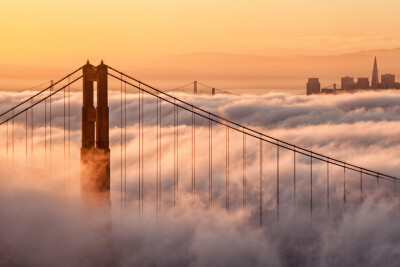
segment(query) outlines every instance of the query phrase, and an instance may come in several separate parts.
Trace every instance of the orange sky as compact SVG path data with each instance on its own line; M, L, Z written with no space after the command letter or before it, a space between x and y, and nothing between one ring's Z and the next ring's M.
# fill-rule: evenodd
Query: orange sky
M219 0L154 0L150 1L110 0L87 1L77 0L61 1L39 0L1 0L0 5L0 52L0 70L6 78L12 74L6 74L10 66L26 66L48 68L62 68L71 69L84 63L87 58L94 62L103 59L110 64L126 68L134 66L138 69L159 64L160 60L193 53L220 53L262 56L314 55L332 55L364 50L400 47L400 18L397 13L400 7L400 2L392 0L302 0L287 0L283 1L259 0L248 1L242 0L223 1Z

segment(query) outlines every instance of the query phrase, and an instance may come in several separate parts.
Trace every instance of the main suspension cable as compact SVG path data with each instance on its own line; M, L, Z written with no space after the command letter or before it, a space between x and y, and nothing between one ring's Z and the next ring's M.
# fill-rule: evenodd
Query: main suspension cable
M0 114L0 118L1 117L15 109L33 99L34 98L50 89L52 87L53 87L67 78L68 78L74 74L82 69L82 67L79 68L67 75L56 82L52 84L43 90L37 93L23 101L17 105L7 110Z

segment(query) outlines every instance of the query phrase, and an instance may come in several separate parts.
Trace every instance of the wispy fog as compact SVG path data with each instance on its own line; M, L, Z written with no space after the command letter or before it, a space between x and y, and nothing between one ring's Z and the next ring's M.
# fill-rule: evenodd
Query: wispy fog
M174 147L173 108L164 102L162 108L162 203L160 220L157 224L155 197L156 167L156 108L154 99L146 97L144 109L144 217L138 218L138 94L129 94L127 98L126 163L126 209L121 209L121 197L120 96L118 92L110 92L111 192L111 225L108 207L89 208L82 204L80 193L80 116L81 94L71 93L71 119L65 122L71 126L70 139L67 131L64 140L64 102L62 96L53 98L52 131L52 149L50 155L48 123L45 157L44 104L34 108L34 127L32 144L30 113L28 111L28 132L24 113L14 123L14 154L12 147L12 122L7 125L0 126L0 265L7 266L397 266L400 261L399 184L346 170L346 205L343 201L343 168L330 166L329 211L327 193L327 164L313 160L313 212L311 220L310 199L310 158L296 154L296 169L294 169L293 151L279 150L280 203L278 223L276 199L277 150L274 145L263 143L262 227L260 229L260 141L247 136L246 207L244 212L242 199L243 159L242 135L230 129L230 212L225 211L226 153L226 128L213 123L213 210L208 209L208 123L200 117L196 117L196 205L192 210L191 171L191 152L192 116L183 110L179 110L179 209L174 215L173 200ZM246 125L270 135L331 157L395 176L400 173L400 103L400 92L387 91L328 96L294 96L278 94L206 97L202 96L178 95L183 99L239 123ZM0 93L0 112L24 99L28 94ZM296 173L296 199L294 199L294 170ZM361 195L360 182L363 178L363 190Z

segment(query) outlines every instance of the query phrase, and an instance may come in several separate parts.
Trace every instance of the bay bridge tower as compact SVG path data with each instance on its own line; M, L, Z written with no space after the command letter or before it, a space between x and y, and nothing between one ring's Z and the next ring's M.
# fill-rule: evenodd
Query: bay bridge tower
M101 60L101 64L96 67L88 63L82 68L83 72L83 95L82 118L82 136L81 159L81 186L83 198L87 201L93 203L110 203L110 160L109 137L109 119L108 96L108 68ZM97 82L97 106L94 108L94 82Z

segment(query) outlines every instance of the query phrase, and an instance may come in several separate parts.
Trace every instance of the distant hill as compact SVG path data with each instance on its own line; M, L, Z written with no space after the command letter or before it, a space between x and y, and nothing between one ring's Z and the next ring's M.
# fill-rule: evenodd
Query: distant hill
M316 56L293 56L281 57L215 53L199 53L170 56L162 58L138 69L140 74L151 79L180 79L213 81L218 84L228 87L243 88L279 88L286 89L291 88L295 89L304 88L308 77L319 77L323 86L334 82L339 83L341 77L347 75L355 77L371 77L374 56L377 55L379 73L393 73L400 77L400 48L378 50L362 51L340 55Z
M164 57L142 64L133 63L128 66L116 66L140 79L145 80L161 88L171 88L195 80L201 81L222 89L237 88L268 89L304 89L308 77L319 77L322 85L326 86L335 82L340 83L341 76L366 77L371 78L374 56L377 56L379 73L391 73L396 75L400 81L400 46L399 48L361 51L339 55L315 56L263 56L240 54L216 53L198 53L174 55ZM68 68L28 67L0 65L0 78L26 79L33 78L59 77L72 70Z

